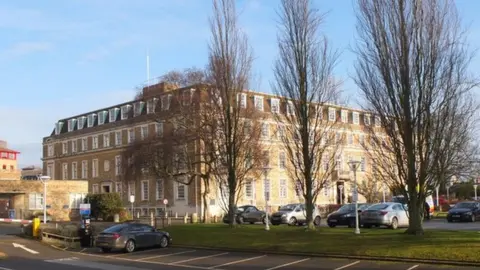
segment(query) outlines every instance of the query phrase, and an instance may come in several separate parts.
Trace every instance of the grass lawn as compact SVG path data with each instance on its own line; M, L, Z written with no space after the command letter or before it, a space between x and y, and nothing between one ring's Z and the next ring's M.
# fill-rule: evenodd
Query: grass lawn
M306 252L323 254L356 255L404 257L419 259L436 259L480 262L480 257L477 252L480 248L480 233L469 231L444 231L438 230L426 231L425 235L420 237L403 234L405 230L375 229L363 229L361 235L354 235L353 229L341 228L322 228L317 231L305 231L303 227L272 226L270 231L265 231L263 226L251 225L245 225L232 229L223 224L209 224L195 225L184 225L172 226L165 229L172 234L174 244L204 247L250 249L264 251Z

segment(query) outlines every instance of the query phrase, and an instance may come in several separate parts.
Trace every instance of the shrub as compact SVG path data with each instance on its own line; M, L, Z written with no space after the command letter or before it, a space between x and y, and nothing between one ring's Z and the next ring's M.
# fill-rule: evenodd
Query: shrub
M119 219L120 222L124 222L130 220L132 220L133 219L130 213L126 210L122 208L120 209L118 209Z
M101 218L105 221L112 221L114 214L119 214L119 211L122 207L122 201L118 193L104 193L102 194L88 194L86 198L85 197L85 202L91 204L91 216L96 219Z

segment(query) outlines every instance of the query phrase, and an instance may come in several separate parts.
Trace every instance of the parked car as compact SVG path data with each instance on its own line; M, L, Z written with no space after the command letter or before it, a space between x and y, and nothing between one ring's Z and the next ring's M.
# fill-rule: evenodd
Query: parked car
M262 222L264 225L266 222L266 213L263 211L259 210L256 206L250 205L245 205L237 208L235 214L235 218L237 223L239 224L248 223L253 224L257 222ZM229 222L228 218L228 214L225 214L223 218L223 222L228 224Z
M425 211L424 216L426 220L433 218L434 214L435 207L433 197L434 196L430 195L426 197L425 202ZM403 195L398 195L400 196L396 196L392 197L392 202L395 202L400 203L405 205L407 204L407 200L406 199Z
M356 226L355 225L355 221L356 223L355 216L355 204L351 203L353 204L346 204L341 207L336 211L333 212L327 216L327 222L328 226L333 228L333 227L345 225L351 228ZM358 205L358 209L359 213L368 208L372 204L368 204L362 203ZM361 216L359 214L359 221Z
M103 252L108 252L115 249L122 249L129 253L133 252L138 248L159 247L164 248L170 245L172 241L172 239L168 232L157 230L153 227L148 225L136 223L123 223L121 224L115 225L108 228L101 232L97 237L95 241L95 246L101 248Z
M458 202L453 208L448 211L447 216L447 220L448 222L459 221L467 221L474 222L478 219L480 218L480 204L479 202L471 201L466 201L464 202Z
M288 204L280 208L278 212L273 213L271 216L271 221L272 225L276 225L285 224L292 225L302 224L306 223L306 210L304 204ZM314 208L313 217L315 226L320 226L321 222L320 212L316 206Z
M360 220L363 227L368 228L375 226L386 226L392 229L396 229L399 227L407 227L409 223L406 206L400 203L390 202L381 203L375 204L366 209L367 210L362 211Z

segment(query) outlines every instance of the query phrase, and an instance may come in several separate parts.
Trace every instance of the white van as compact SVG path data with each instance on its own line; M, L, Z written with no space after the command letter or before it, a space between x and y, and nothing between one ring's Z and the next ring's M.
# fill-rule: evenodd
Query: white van
M433 218L434 212L434 204L433 197L434 196L430 195L426 197L426 202L429 206L429 211L427 219ZM392 202L396 202L404 204L408 203L407 202L403 195L398 195L400 196L396 196L392 197Z

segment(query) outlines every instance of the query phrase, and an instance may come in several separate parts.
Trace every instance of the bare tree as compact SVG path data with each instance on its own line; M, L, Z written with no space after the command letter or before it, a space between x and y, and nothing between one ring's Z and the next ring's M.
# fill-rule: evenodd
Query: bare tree
M234 0L213 0L213 14L210 20L211 40L209 46L209 62L207 70L207 79L211 85L211 108L217 113L216 118L217 123L216 148L219 158L216 165L216 181L223 193L228 193L225 199L228 203L228 216L231 227L235 224L234 214L238 196L241 191L244 182L249 173L253 173L258 164L255 160L261 147L259 140L258 124L256 112L248 108L242 108L238 99L241 93L247 89L251 74L252 56L246 35L240 30Z
M333 70L338 57L338 53L330 49L327 39L319 35L319 27L323 20L323 16L317 13L309 0L282 0L279 14L280 18L278 40L279 55L274 68L275 81L272 86L276 93L286 99L286 110L284 115L277 114L277 120L280 124L281 132L285 132L285 136L281 136L291 166L290 175L305 199L308 228L313 229L315 225L312 215L317 196L331 178L336 168L335 164L342 143L336 133L339 126L336 122L336 114L333 122L323 118L324 105L338 100L339 95L338 86L333 79Z
M369 128L371 138L368 151L372 158L376 159L379 170L388 181L391 189L401 191L408 201L408 208L410 223L406 233L415 234L423 234L422 218L425 199L445 178L438 175L445 176L458 170L461 162L460 155L469 139L468 134L472 126L472 116L476 109L471 92L477 81L469 75L468 69L472 54L468 52L464 33L460 29L460 24L454 1L416 0L375 1L369 0L359 0L357 14L359 41L356 47L357 59L355 81L365 98L365 109L371 111L374 115L379 126L373 125Z
M187 68L181 71L179 70L173 70L168 72L160 77L161 81L177 85L179 87L186 87L191 85L200 84L206 83L205 70L193 67L191 68Z
M382 185L382 182L380 178L371 173L366 174L366 179L357 185L357 192L365 197L366 201L369 203L376 203L381 201L383 196L383 188L385 188L386 187Z

